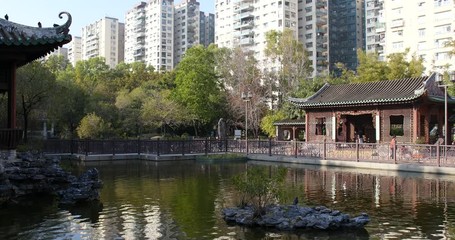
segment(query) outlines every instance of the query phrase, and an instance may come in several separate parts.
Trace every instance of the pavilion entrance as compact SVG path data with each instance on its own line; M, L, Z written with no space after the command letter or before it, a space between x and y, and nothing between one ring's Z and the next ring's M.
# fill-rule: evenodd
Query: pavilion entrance
M337 137L336 142L356 142L357 140L361 143L376 143L376 131L374 127L373 114L361 114L357 115L347 114L341 114L339 118L337 129Z

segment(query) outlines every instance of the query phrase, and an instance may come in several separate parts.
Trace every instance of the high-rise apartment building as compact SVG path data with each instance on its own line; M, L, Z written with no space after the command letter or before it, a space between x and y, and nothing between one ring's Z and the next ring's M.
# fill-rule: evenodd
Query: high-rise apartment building
M120 45L124 44L122 37L124 33L120 33L124 28L122 23L121 23L115 18L105 17L92 24L86 26L82 28L81 44L82 48L82 59L87 60L94 57L104 57L106 64L113 68L120 62L123 61L121 50L124 48Z
M374 52L378 53L380 60L384 60L384 54L385 32L385 20L383 15L384 11L383 4L384 6L384 0L365 0L365 52Z
M200 28L201 24L200 3L195 0L184 0L179 4L175 5L174 20L174 67L178 64L183 56L187 49L191 48L192 46L200 43Z
M205 45L203 46L207 47L211 44L214 43L215 29L215 15L211 13L205 13L201 11L200 14L200 44Z
M299 15L298 32L299 39L304 45L309 54L309 60L312 64L313 72L312 76L315 76L319 74L328 74L329 70L328 66L329 58L329 37L328 30L329 32L328 24L328 0L307 0L303 1L299 1Z
M127 12L125 22L125 62L130 63L140 61L152 66L157 70L172 70L174 59L173 55L174 41L174 7L173 0L150 0L147 2L142 2Z
M214 22L214 18L213 14L206 14L200 10L200 3L196 0L184 0L180 3L174 6L173 0L150 0L148 1L139 3L127 12L125 23L125 62L129 63L139 61L143 62L153 67L157 70L170 70L180 62L186 51L191 47L197 44L202 44L206 46L213 42Z
M329 59L329 71L336 73L340 70L334 66L338 63L342 63L347 69L356 70L358 64L357 57L357 50L359 49L364 50L364 0L329 0L329 52L330 50Z
M282 31L287 28L292 30L297 38L298 28L298 0L282 0L284 1L270 0L259 1L251 0L216 0L215 5L215 43L220 47L240 47L246 51L253 51L255 57L258 61L261 68L274 68L267 61L264 52L266 45L266 33L271 30Z
M402 0L397 0L393 1L385 1L384 7L385 27L385 43L384 52L385 56L398 52L403 52L408 48L411 54L415 54L423 58L425 67L427 72L442 72L448 66L451 71L455 71L454 61L454 57L450 55L451 48L444 45L449 41L455 39L455 4L453 0L418 0L409 2Z
M389 54L403 52L409 49L410 55L415 55L424 59L425 73L435 72L454 71L455 67L453 65L454 57L450 55L451 48L446 46L447 42L455 39L455 2L448 0L418 0L414 1L396 0L366 0L365 4L366 26L366 51L378 52L380 60L386 61Z
M81 37L77 36L73 36L72 41L66 45L68 45L68 59L70 63L74 66L76 66L76 63L81 60L82 60L82 42Z

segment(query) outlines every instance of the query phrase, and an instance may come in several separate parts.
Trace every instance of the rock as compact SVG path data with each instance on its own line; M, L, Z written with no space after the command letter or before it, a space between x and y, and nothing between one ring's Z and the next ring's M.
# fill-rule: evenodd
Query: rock
M60 200L66 204L70 204L95 200L99 200L99 190L102 186L102 182L99 179L99 174L97 169L91 169L83 174L78 178L65 171L58 165L59 159L55 158L49 159L42 158L41 154L23 153L18 155L23 161L7 162L0 164L0 205L7 203L15 203L19 199L25 199L21 198L28 195L32 196L36 194L47 194L60 196ZM59 195L60 192L64 195Z
M247 206L243 208L227 208L222 211L223 217L225 221L232 222L242 225L268 227L275 228L281 230L306 229L328 230L361 229L370 221L369 217L365 212L356 217L350 218L348 214L344 214L337 210L332 210L323 206L318 206L313 208L307 207L301 207L297 205L282 206L280 205L270 205L265 208L265 214L258 217L254 217L254 208L250 206Z
M57 191L57 193L60 199L60 204L74 204L83 202L87 202L97 200L99 200L99 189L103 186L99 179L99 175L98 170L94 168L89 170L84 173L75 181L71 183L70 187L64 190Z

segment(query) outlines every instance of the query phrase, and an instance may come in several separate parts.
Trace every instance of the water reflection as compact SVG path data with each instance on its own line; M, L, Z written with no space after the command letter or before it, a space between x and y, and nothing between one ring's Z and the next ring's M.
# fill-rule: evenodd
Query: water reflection
M200 239L401 239L405 238L432 239L447 239L454 238L455 202L455 177L368 170L360 170L286 164L269 164L261 162L220 162L212 164L195 161L173 162L146 162L134 161L120 162L94 162L82 168L97 167L104 184L101 194L101 203L67 208L58 207L51 198L36 198L30 202L24 202L22 206L5 208L0 211L0 236L4 239ZM282 198L283 203L290 203L297 196L301 204L313 206L323 205L354 215L364 212L368 213L372 220L365 229L354 231L307 231L285 232L227 225L222 219L220 213L222 208L236 205L238 199L230 180L235 175L245 172L248 167L255 167L260 164L269 169L269 174L273 174L279 165L288 169L286 194Z

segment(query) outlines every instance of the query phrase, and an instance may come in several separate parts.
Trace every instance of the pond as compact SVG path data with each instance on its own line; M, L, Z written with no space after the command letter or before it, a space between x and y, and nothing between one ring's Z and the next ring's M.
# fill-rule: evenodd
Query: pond
M349 169L258 162L226 161L219 160L213 161L193 161L163 162L138 161L96 162L86 166L72 165L74 171L79 172L88 168L97 167L104 185L101 194L101 203L70 208L60 208L51 197L37 197L32 200L22 202L19 206L0 209L0 235L2 239L260 239L449 239L455 237L455 176L445 176ZM300 205L316 206L323 205L356 216L362 212L370 214L371 221L364 230L350 231L311 231L281 232L270 229L248 228L227 225L221 217L221 208L235 206L238 202L231 180L232 176L245 172L247 168L262 165L270 169L271 174L278 165L288 169L286 181L288 187L282 203L290 204L297 195Z

